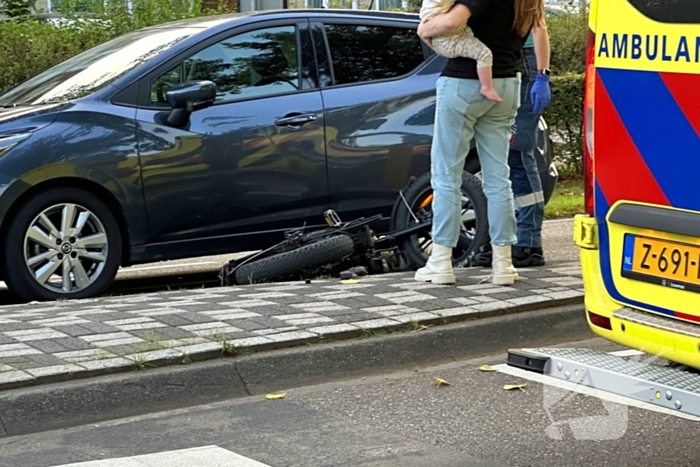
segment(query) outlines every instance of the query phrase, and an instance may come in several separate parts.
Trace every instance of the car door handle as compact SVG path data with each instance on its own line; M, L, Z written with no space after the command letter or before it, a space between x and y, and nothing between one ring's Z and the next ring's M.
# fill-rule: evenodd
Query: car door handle
M295 114L293 115L289 115L283 118L279 119L275 121L275 125L280 126L299 127L307 123L312 122L316 120L316 114Z

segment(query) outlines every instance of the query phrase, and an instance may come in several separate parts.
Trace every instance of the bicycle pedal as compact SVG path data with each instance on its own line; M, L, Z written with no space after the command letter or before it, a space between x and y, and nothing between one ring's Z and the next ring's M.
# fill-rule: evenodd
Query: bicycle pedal
M326 221L330 227L339 227L343 224L339 216L332 208L324 212L324 217Z

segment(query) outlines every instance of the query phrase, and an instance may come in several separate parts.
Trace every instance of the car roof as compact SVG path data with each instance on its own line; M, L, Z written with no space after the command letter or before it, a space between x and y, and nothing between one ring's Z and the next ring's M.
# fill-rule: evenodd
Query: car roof
M376 19L418 20L419 16L415 13L411 13L371 10L331 9L322 9L283 9L247 12L207 16L184 19L152 26L145 29L160 29L184 27L190 27L206 29L237 22L243 19L247 19L270 17L325 17L332 16Z

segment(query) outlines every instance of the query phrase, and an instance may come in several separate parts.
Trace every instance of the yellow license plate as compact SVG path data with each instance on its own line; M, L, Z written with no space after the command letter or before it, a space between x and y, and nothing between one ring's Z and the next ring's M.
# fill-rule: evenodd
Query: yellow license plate
M700 246L691 245L646 237L627 235L625 237L622 277L639 280L679 289L700 292Z

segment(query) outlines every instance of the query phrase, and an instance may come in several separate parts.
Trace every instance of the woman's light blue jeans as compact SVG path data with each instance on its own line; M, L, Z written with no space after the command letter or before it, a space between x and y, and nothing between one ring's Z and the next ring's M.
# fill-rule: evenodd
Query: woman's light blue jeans
M437 93L435 122L431 158L431 184L434 191L432 237L435 244L453 248L457 245L461 224L461 193L462 175L471 140L475 138L481 167L484 191L488 201L488 218L491 243L498 246L513 245L517 242L515 211L508 162L510 140L516 115L520 102L521 75L516 78L494 78L494 87L503 101L498 103L493 102L480 95L480 80L443 77L438 78L436 89Z

